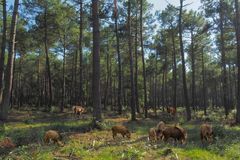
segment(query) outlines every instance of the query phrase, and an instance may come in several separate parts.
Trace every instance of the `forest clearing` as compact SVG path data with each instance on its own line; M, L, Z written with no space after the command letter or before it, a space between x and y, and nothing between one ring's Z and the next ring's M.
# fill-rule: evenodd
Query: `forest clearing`
M9 160L148 160L240 160L240 15L239 6L240 0L56 0L0 0L0 7L0 155L0 159Z

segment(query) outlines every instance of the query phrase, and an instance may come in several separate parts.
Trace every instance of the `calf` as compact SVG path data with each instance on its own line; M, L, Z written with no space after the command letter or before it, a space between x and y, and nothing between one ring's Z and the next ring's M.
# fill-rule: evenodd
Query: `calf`
M200 137L203 144L204 140L208 142L208 143L212 143L213 139L213 132L212 125L210 125L206 123L205 123L201 125L200 128Z
M157 129L155 128L150 128L149 131L149 138L148 136L149 140L149 141L153 142L157 141L157 136L158 138L157 133Z
M163 137L162 133L165 128L166 128L166 124L162 121L160 121L157 125L157 137L158 141L160 138L162 141Z
M52 143L56 143L60 146L63 146L63 143L59 140L62 140L62 137L57 131L53 130L49 130L45 133L44 138L44 142L48 144L52 141L54 142Z
M120 125L115 125L117 126L113 126L112 129L112 135L114 140L115 138L118 133L122 135L122 137L126 137L125 136L130 139L131 138L131 134L127 127Z
M167 107L167 111L170 115L175 116L177 111L176 112L176 108L174 107Z

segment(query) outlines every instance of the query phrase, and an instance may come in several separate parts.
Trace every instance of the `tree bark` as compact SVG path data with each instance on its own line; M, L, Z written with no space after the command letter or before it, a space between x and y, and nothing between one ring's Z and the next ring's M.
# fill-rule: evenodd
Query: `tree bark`
M118 114L122 114L122 66L121 59L119 42L118 25L118 15L117 0L114 0L115 10L115 14L114 18L115 22L115 30L116 38L116 42L117 48L116 46L117 53L118 69Z
M65 72L66 58L65 59L66 55L66 46L65 44L66 40L66 36L64 32L63 39L63 62L62 66L63 64L62 75L63 80L62 85L62 99L61 108L61 112L63 112L65 104L65 99L66 95L65 91L66 93L66 81Z
M93 27L93 57L92 55L93 60L93 64L92 81L92 90L93 108L93 118L94 122L101 121L102 118L101 113L101 102L100 83L100 40L99 21L99 9L98 11L99 0L92 0L92 9Z
M131 1L129 0L128 3L128 46L130 57L130 73L131 89L131 118L132 120L136 120L135 105L136 105L135 102L135 92L134 79L133 66L133 62L132 45L131 28Z
M172 103L174 108L176 108L177 104L177 96L176 98L177 94L177 71L176 56L176 49L175 42L174 33L172 30L171 35L172 40L173 54L173 101ZM172 29L173 31L173 27L171 27Z
M237 48L237 72L238 70L237 77L237 105L236 122L239 123L240 123L240 26L239 28L240 23L239 16L240 16L239 9L239 0L235 0L235 6L236 18L236 22L235 26L236 32Z
M137 8L136 14L135 33L135 101L137 113L140 113L139 103L138 92L138 48L137 50L138 44L138 16L137 12L138 10ZM137 2L137 6L138 8L138 4Z
M227 74L226 67L225 50L224 33L223 22L224 18L223 7L223 0L220 0L220 14L219 12L220 16L220 38L221 54L221 59L222 75L223 91L223 103L225 111L225 116L227 117L229 113L227 99Z
M4 80L5 86L3 92L3 98L0 107L0 120L6 120L8 116L8 113L10 101L11 92L12 88L13 71L14 63L13 65L15 50L15 45L16 31L18 12L19 0L15 0L14 3L14 7L12 17L10 33L9 45L8 52L9 52L8 57L7 67L5 73Z
M46 59L46 72L47 72L46 74L48 82L48 97L49 95L48 100L48 104L47 106L49 107L47 109L49 112L52 104L52 85L51 74L50 63L49 59L48 46L48 35L47 26L48 28L47 23L47 6L45 6L44 13L44 44Z
M183 84L184 95L186 111L187 115L187 119L188 121L191 120L191 112L189 104L188 93L186 79L186 72L185 59L183 43L182 32L183 29L182 24L182 16L183 4L183 0L180 0L180 5L179 22L179 35L180 47L182 63L182 68Z
M3 81L4 73L4 62L5 56L6 42L7 26L7 17L6 4L6 0L2 0L3 13L3 17L2 22L3 20L2 33L2 42L1 46L0 63L0 102L2 101L3 87L3 83L4 79Z
M145 62L144 53L143 38L143 17L142 19L143 15L143 0L140 0L140 37L141 47L142 63L143 77L144 93L144 114L146 119L148 117L148 113L147 98L147 94L146 79L146 75Z
M196 87L195 82L195 59L194 46L194 42L193 35L194 37L193 33L193 29L191 29L191 55L192 71L192 107L194 111L195 109L195 85Z
M204 115L207 115L206 98L206 91L205 76L205 72L204 57L204 49L202 49L202 88L203 102L204 111Z
M106 111L108 103L108 100L109 96L108 98L109 92L108 93L109 89L109 80L111 75L109 74L111 74L110 71L110 57L109 53L110 55L109 51L109 47L107 45L107 50L106 55L107 53L106 57L107 67L107 71L106 80L104 94L104 108ZM112 96L112 93L111 94Z
M83 53L82 49L83 33L83 4L82 0L80 0L79 4L80 6L80 17L79 34L79 99L80 105L83 105L84 104L84 100L83 96L84 98L83 83Z

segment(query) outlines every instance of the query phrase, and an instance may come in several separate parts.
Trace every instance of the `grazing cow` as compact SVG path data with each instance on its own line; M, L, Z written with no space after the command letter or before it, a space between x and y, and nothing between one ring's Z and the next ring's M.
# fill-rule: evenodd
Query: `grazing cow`
M79 116L85 113L86 113L86 109L84 107L80 106L74 106L72 107L73 111L74 116L75 115L79 115Z
M176 112L176 108L172 107L167 107L167 111L170 115L175 116L177 111Z
M60 135L57 131L53 130L48 130L45 134L44 138L44 142L48 144L52 141L55 143L56 143L60 146L63 146L63 143L59 140L63 140L62 139L61 133Z
M212 125L210 125L206 123L205 123L201 125L200 128L200 137L203 144L204 140L208 142L208 143L212 143L213 139L213 132Z
M11 138L7 137L5 138L4 139L0 141L0 148L13 148L17 146L13 143L13 142Z
M170 138L173 138L175 142L178 141L182 142L181 143L181 144L185 144L186 143L187 135L186 130L178 126L168 126L170 127L166 127L163 131L162 133L163 135L163 140L166 141Z
M163 137L162 133L166 126L166 124L162 121L160 121L157 125L157 137L158 141L160 138L162 141Z
M150 128L149 131L149 138L148 136L149 140L149 141L153 142L157 141L158 137L157 139L157 128Z
M122 125L115 125L117 126L113 126L112 129L112 135L114 140L115 138L118 133L122 135L122 137L126 137L125 136L130 139L131 138L131 134L127 127L126 127Z

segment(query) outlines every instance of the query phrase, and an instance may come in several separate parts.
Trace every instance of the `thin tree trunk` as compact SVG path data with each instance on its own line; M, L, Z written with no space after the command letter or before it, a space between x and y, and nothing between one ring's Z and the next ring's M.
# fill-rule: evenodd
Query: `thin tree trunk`
M118 15L117 0L114 0L114 7L115 11L114 14L115 26L116 42L117 47L116 48L117 53L118 69L118 114L122 114L122 68L121 59L119 42L118 25Z
M193 31L193 29L191 29L191 55L192 71L192 107L194 111L195 109L195 59L194 46Z
M66 57L65 59L66 55L66 44L65 46L66 39L65 41L66 37L65 33L64 32L63 43L63 62L62 66L63 64L62 75L63 80L62 85L62 99L61 108L61 112L63 112L65 104L65 99L66 95L65 91L66 93L66 82L65 71Z
M133 62L132 45L131 28L131 1L129 0L128 3L128 46L130 57L130 73L131 89L131 118L132 120L136 120L135 105L136 105L135 102L135 90L134 79L133 66Z
M203 104L204 110L204 114L207 115L207 113L206 108L207 110L206 103L206 92L205 77L205 72L204 57L204 49L202 49L202 90L203 94L202 92L203 98Z
M174 35L174 33L172 30L171 35L172 40L173 54L173 107L176 108L177 104L177 96L176 98L177 92L176 94L177 90L177 71L176 56L176 49ZM173 27L171 27L172 29L173 30Z
M143 69L142 67L143 71L143 77L144 93L144 113L146 119L148 116L148 112L147 99L146 78L145 60L144 55L143 37L143 17L142 19L143 15L143 0L140 0L140 37L141 47L142 63L143 67L142 65Z
M165 99L165 103L167 107L168 104L168 91L167 82L168 76L167 78L168 74L167 75L168 67L168 63L167 50L167 46L165 49L165 65L163 66L165 66L163 70L164 76L165 88L164 86L165 91L164 89Z
M52 103L52 88L51 73L49 58L48 47L48 35L47 26L48 28L47 23L47 9L45 6L44 13L44 45L45 49L46 61L46 70L47 74L46 74L48 82L48 103L47 107L48 106L47 110L49 111L51 107Z
M15 45L14 57L13 66L13 74L12 83L12 87L10 99L10 108L11 110L14 104L14 92L15 86L14 88L15 83L14 83L16 75L16 47L18 46Z
M109 61L110 58L109 53L109 49L107 46L108 50L107 48L107 53L105 54L107 54L106 58L107 64L107 73L105 86L104 97L104 108L106 111L108 103L108 97L109 99L108 95L109 86L108 88L109 85L110 73L110 61L109 63L110 59ZM112 93L111 94L112 96Z
M92 82L92 90L93 108L93 118L94 122L99 121L101 121L102 118L101 113L101 102L100 83L100 44L100 40L99 21L99 9L98 11L99 0L92 0L92 9L93 27L93 63Z
M162 101L163 111L164 111L166 106L165 97L165 75L164 70L163 68L162 79Z
M41 88L42 88L41 83L42 85L40 77L40 53L39 51L38 60L38 71L37 75L38 73L37 77L38 91L38 102L37 107L39 108L41 106L42 102L40 101L42 101L42 97ZM21 64L19 64L19 67L21 67ZM19 77L19 82L21 80ZM19 74L20 76L20 73Z
M23 55L21 55L19 59L19 62L18 66L19 64L18 79L18 108L19 110L22 105L22 93L23 95L22 90L22 78L21 80L22 74L22 65Z
M137 13L139 12L136 12L136 22L135 26L136 24L135 29L136 29L135 32L135 91L136 109L139 114L140 112L139 104L138 91L138 48L137 50L138 46L138 15ZM137 6L138 8L138 3Z
M8 115L9 106L11 93L12 88L13 70L13 65L15 50L15 41L16 33L17 19L18 13L19 0L15 0L14 3L14 7L12 17L10 33L9 45L8 52L9 52L8 57L7 67L5 73L4 80L5 86L3 92L3 98L0 107L0 120L4 120L3 121L7 119Z
M235 27L236 31L237 47L237 72L238 70L237 79L237 105L236 122L239 123L240 123L240 26L239 28L240 23L239 16L240 18L239 7L239 0L235 0L235 5L236 19L236 23Z
M223 22L224 18L223 7L223 0L220 0L220 14L219 12L220 16L220 38L221 54L221 58L222 74L223 91L223 103L225 110L225 116L227 117L229 113L228 109L227 98L227 76L226 65L225 54L225 50L224 33Z
M2 101L3 87L3 83L4 79L3 81L4 73L4 61L5 57L6 41L7 25L7 17L6 4L6 0L2 0L3 14L2 12L3 16L3 20L2 18L3 23L2 30L2 39L0 59L0 102Z
M83 86L83 53L82 49L83 33L83 4L82 0L80 0L79 5L80 3L80 17L79 34L79 99L80 105L83 105L84 104L83 100L84 95Z
M179 35L180 47L182 62L182 70L183 82L183 86L185 102L186 111L187 115L187 119L188 121L191 120L191 112L189 104L188 93L186 79L186 71L185 62L184 49L183 45L182 30L183 30L182 23L182 14L183 4L183 0L180 0L180 5L179 22Z
M78 87L77 78L78 74L77 76L78 64L78 52L77 49L74 55L75 55L74 58L75 56L74 63L74 87L75 85L74 90L74 103L77 104L78 102Z

